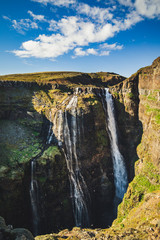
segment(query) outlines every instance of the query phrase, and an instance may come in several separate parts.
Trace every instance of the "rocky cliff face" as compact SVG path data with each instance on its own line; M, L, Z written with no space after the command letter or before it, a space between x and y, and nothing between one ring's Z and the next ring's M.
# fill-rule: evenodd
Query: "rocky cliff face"
M72 199L70 193L70 172L66 160L67 146L63 129L66 115L71 140L73 144L73 162L78 158L78 167L86 183L90 197L87 201L91 223L94 227L106 227L113 220L105 216L112 216L114 191L113 166L111 155L109 136L106 130L106 121L101 96L101 88L109 87L114 99L116 119L118 124L119 148L124 157L128 172L129 181L133 180L129 185L123 201L119 208L118 217L109 233L114 237L115 228L117 233L126 232L129 226L136 228L136 224L132 224L135 214L141 219L140 226L147 226L149 221L158 217L156 210L151 217L150 211L147 221L141 215L151 203L151 199L155 199L155 208L158 212L158 191L160 182L158 169L159 163L159 108L160 58L154 61L152 66L142 69L128 79L112 74L103 73L84 75L79 73L66 76L64 72L60 77L50 73L46 76L38 74L16 76L16 83L13 80L15 76L5 76L0 83L0 102L1 106L0 115L1 138L0 147L1 156L0 161L0 213L7 221L17 226L27 227L32 230L32 211L30 197L31 175L31 161L36 161L36 170L34 174L34 180L38 183L39 205L38 209L39 219L39 227L43 233L74 226L75 222L72 210ZM108 232L96 232L91 231L89 235L105 236ZM74 120L78 126L75 142ZM70 105L75 104L74 111L70 110ZM73 168L77 165L75 161ZM158 223L154 221L153 225Z
M1 99L0 122L1 129L0 138L1 138L0 149L1 154L0 161L0 191L1 195L0 202L0 212L7 222L19 227L26 227L33 231L32 212L30 192L32 175L31 170L31 163L34 159L36 163L36 168L34 174L34 180L38 186L37 190L39 195L38 206L38 217L39 233L49 232L61 228L70 227L74 226L75 222L73 215L70 193L69 172L63 151L66 147L63 134L64 116L65 112L67 112L68 125L72 125L72 112L67 108L75 95L77 99L76 112L76 121L79 126L76 143L76 154L78 158L78 165L82 175L85 180L90 196L90 200L88 200L89 216L91 220L91 224L95 226L103 226L102 216L104 211L109 212L112 207L112 199L114 195L113 168L110 150L110 145L108 135L106 131L106 123L105 116L100 96L100 88L94 85L105 85L108 80L108 85L112 85L111 78L115 83L120 82L125 78L112 74L104 75L102 80L98 74L95 75L90 75L81 76L80 80L73 77L57 83L53 78L51 83L43 84L30 81L23 82L23 80L14 82L12 78L0 82ZM86 82L85 84L90 86L84 87L81 82ZM112 219L108 218L106 221L110 224Z
M133 82L135 81L138 87L139 97L139 105L138 112L139 120L142 122L143 132L141 141L137 148L137 152L139 160L135 164L135 176L133 180L129 185L129 186L122 203L119 208L117 220L113 223L113 228L117 228L118 225L125 229L130 227L139 229L144 232L141 237L142 240L144 236L150 235L149 230L152 226L153 235L158 236L154 231L159 231L159 202L160 176L159 168L160 160L159 156L160 146L160 133L159 129L160 125L160 106L159 102L160 86L160 57L153 62L151 66L141 69L135 74L131 76L131 78L127 79L126 82Z

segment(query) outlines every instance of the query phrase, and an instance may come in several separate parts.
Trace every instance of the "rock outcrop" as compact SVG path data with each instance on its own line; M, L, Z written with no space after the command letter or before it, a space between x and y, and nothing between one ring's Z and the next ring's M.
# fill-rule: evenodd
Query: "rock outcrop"
M23 228L19 228L13 229L13 227L14 226L10 225L7 226L5 222L4 218L0 217L0 239L3 240L23 240L21 239L26 240L34 240L34 238L32 234L28 230Z
M2 130L0 134L1 141L0 146L1 157L0 158L0 170L1 174L0 181L0 213L8 222L12 222L17 227L25 227L33 231L32 224L32 212L30 195L31 177L31 162L34 158L36 162L35 180L38 185L39 202L38 205L39 225L40 233L55 231L61 228L70 227L74 226L74 222L70 194L70 187L67 167L64 154L62 147L58 146L60 140L64 146L63 139L59 139L57 125L60 121L59 116L59 111L64 112L72 97L76 95L78 100L76 109L77 119L79 123L79 132L81 132L77 141L77 154L79 162L79 167L87 185L91 201L89 201L89 213L92 226L103 226L102 216L104 211L109 212L112 207L112 199L114 195L113 170L109 140L106 128L105 116L100 96L100 88L95 85L103 86L109 85L125 80L120 75L96 73L98 74L72 76L71 78L62 76L59 81L51 79L42 84L38 81L24 79L29 75L10 76L0 82L1 99L0 124ZM68 110L68 120L70 123L71 114ZM110 218L106 221L110 224L112 220ZM18 77L17 81L13 81L14 77ZM98 204L99 208L95 208Z

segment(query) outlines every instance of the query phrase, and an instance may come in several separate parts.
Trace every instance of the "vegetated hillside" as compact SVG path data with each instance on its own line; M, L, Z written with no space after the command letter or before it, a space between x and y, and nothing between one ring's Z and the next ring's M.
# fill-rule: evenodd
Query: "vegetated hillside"
M84 85L93 86L104 86L117 84L117 83L122 81L126 78L124 77L114 73L107 73L103 72L95 73L91 73L71 72L39 72L41 73L36 73L16 74L12 74L8 75L0 76L0 81L15 82L36 83L39 85L49 84L54 84L72 86L78 85L79 86L86 86Z

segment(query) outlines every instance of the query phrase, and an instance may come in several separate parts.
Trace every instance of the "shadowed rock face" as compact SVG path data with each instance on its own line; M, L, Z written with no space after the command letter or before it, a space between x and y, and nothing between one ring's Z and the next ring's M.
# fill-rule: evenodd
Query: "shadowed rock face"
M17 240L20 239L29 240L33 240L34 238L32 234L28 230L23 228L19 228L13 229L13 227L14 226L10 225L7 226L5 222L4 218L0 217L0 239L4 240L7 239Z
M100 88L110 85L110 91L114 99L115 115L118 127L119 148L125 160L129 181L133 180L121 205L118 217L118 224L126 217L130 210L138 204L146 193L157 189L159 182L158 173L154 166L159 164L159 86L159 59L156 59L152 66L142 69L127 79L114 75L105 75L101 73L97 75L83 76L61 79L57 85L56 80L41 86L37 83L15 82L0 82L0 154L0 214L15 227L26 227L33 231L31 218L32 211L29 192L31 181L31 160L35 159L36 167L34 175L38 188L40 203L38 209L40 217L39 224L40 233L55 231L64 228L70 228L74 226L75 222L70 192L69 171L65 157L64 120L66 110L69 130L73 124L73 115L76 115L76 121L78 125L76 140L76 153L78 161L78 166L87 186L90 197L87 201L90 222L93 227L107 227L113 221L112 202L115 191L114 187L113 168L109 136L106 130L106 121L100 94ZM67 108L73 96L77 96L77 104L73 112ZM144 188L136 191L136 185L145 184ZM147 178L150 183L149 187L142 175L149 174ZM134 163L140 158L136 165L136 178L134 178ZM151 84L144 84L148 80ZM96 78L96 84L92 84ZM154 174L150 175L151 170Z

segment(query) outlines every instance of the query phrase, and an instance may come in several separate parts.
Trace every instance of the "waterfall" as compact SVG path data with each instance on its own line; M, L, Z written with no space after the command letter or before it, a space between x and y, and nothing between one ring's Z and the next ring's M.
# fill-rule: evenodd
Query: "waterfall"
M111 148L111 152L113 163L114 176L115 192L115 198L122 200L123 197L125 192L126 192L128 182L127 177L127 171L125 166L124 159L119 149L118 144L117 130L115 118L114 113L114 106L112 96L109 92L108 89L105 89L105 101L107 106L106 107L104 103L103 105L106 113L107 122L108 126L108 131L110 140Z
M35 236L38 234L39 230L39 224L40 220L39 211L39 202L38 189L38 185L37 181L35 177L36 165L36 161L34 158L31 162L31 177L30 192L30 196L32 212L33 226L33 232Z
M89 216L87 204L87 200L89 199L89 195L86 183L85 182L80 170L79 165L77 153L77 145L78 135L80 131L79 121L77 119L77 96L73 96L66 107L64 114L64 150L67 166L69 172L70 188L70 194L72 201L73 210L76 226L84 227L85 226L89 226ZM69 122L69 116L70 118L70 125ZM69 109L70 111L70 116L69 113Z
M50 111L49 120L50 121L49 130L48 132L46 144L50 144L51 142L53 137L53 133L52 129L53 125L51 119L51 113Z

